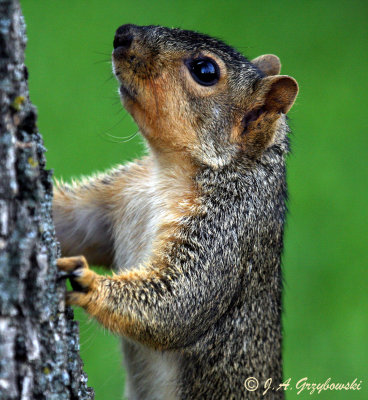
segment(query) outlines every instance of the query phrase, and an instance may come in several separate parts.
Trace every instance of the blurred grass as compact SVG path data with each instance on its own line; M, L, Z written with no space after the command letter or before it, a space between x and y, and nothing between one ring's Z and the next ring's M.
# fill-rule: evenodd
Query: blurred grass
M221 38L237 48L250 58L266 53L277 53L283 64L282 73L294 76L300 84L300 94L290 114L293 131L292 140L293 153L289 159L290 211L285 245L284 266L284 352L285 378L291 377L291 385L303 377L308 377L310 381L323 382L330 376L334 382L362 380L362 390L358 392L324 392L317 396L323 399L368 399L367 251L367 77L367 30L368 5L366 1L242 1L141 1L135 4L123 0L97 1L70 1L22 0L22 5L28 28L27 64L29 69L31 99L39 109L39 124L47 149L48 167L55 169L55 176L66 179L100 170L139 156L143 149L139 135L124 143L114 143L115 139L108 136L128 137L138 130L121 106L117 94L117 85L111 73L110 55L114 30L123 23L158 24L198 30ZM77 317L81 322L81 350L90 384L96 389L96 399L121 399L123 374L120 367L119 341L94 323L89 323L83 313L77 310ZM287 399L306 398L311 395L304 393L297 395L295 390L287 392Z

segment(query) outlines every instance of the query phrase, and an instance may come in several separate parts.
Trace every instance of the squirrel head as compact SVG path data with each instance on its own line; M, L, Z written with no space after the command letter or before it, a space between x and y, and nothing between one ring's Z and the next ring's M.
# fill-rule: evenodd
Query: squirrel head
M272 144L278 127L293 104L298 93L298 85L292 77L278 75L281 67L279 59L272 55L260 56L251 62L238 52L217 39L195 32L158 26L139 26L128 24L118 28L115 35L113 57L113 70L120 84L120 93L123 104L134 118L152 150L158 154L176 157L180 155L197 164L202 164L217 168L243 158L256 159Z

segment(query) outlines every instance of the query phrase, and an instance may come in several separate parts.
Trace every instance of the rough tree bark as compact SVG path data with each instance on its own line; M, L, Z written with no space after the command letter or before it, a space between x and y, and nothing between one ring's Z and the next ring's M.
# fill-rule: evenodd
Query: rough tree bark
M24 52L26 41L24 20L17 0L0 0L0 400L26 399L94 399L93 390L87 387L87 377L83 371L79 351L78 325L72 319L72 310L64 308L64 283L58 283L55 262L58 252L51 215L52 187L51 172L45 169L44 146L36 125L36 111L28 99L27 70L24 64Z

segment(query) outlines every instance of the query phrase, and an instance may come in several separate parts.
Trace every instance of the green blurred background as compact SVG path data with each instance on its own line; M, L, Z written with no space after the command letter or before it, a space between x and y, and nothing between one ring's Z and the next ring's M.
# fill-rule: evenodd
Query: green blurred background
M288 160L288 174L290 197L284 260L284 376L291 379L291 385L305 376L312 382L323 382L331 376L333 382L363 381L361 392L325 392L313 395L325 399L368 399L368 350L367 293L368 285L366 247L367 241L367 64L368 2L364 1L151 1L119 1L75 0L71 1L21 0L28 29L27 59L31 99L38 106L40 127L47 149L48 167L54 169L56 177L67 179L102 170L142 155L143 147L139 135L126 142L116 138L129 137L138 131L128 114L121 108L117 93L117 85L111 73L110 56L115 29L123 23L158 24L196 30L220 37L250 58L266 53L277 53L283 64L282 73L295 77L300 84L300 94L290 114L291 120L293 153ZM119 340L92 322L79 309L75 315L81 321L81 351L90 384L95 388L97 400L121 399L123 383ZM297 396L295 388L287 393L287 399L311 397L305 392Z

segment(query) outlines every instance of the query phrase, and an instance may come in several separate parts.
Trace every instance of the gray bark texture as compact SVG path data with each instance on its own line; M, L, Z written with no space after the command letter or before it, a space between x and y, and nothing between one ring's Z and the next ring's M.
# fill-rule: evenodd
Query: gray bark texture
M58 255L58 245L55 240L53 223L51 218L52 186L51 172L45 169L44 146L36 125L36 108L28 101L27 72L24 62L24 52L26 41L24 20L17 0L0 0L0 400L24 399L35 399L55 400L72 399L94 399L93 390L87 387L87 380L79 354L78 325L73 320L72 310L64 307L65 284L57 281L57 270L55 262Z

